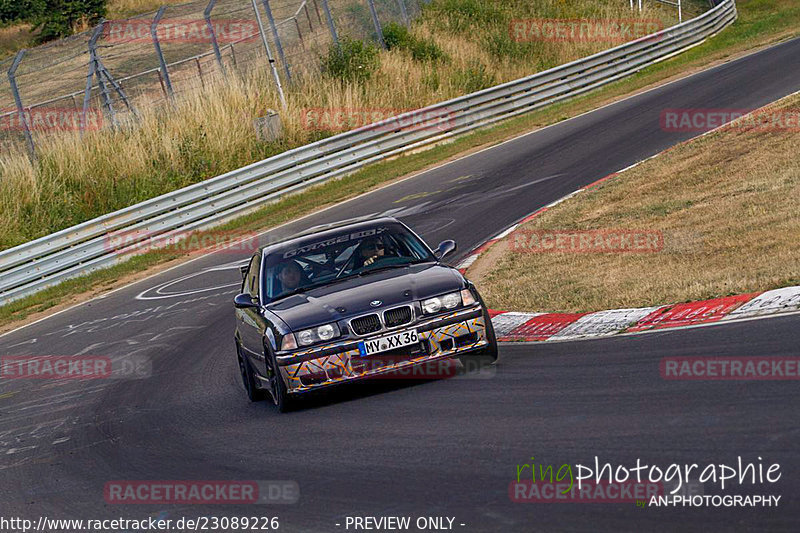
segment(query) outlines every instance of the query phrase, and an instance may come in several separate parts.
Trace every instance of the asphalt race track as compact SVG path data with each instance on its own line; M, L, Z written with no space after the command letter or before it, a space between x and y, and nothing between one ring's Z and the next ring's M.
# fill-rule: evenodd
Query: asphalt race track
M798 356L800 314L697 328L576 342L501 346L501 362L492 372L427 382L377 382L339 389L314 399L298 411L281 416L269 402L248 404L240 383L233 350L234 315L231 302L240 280L237 266L247 253L222 252L190 262L0 338L0 355L99 355L114 358L142 357L152 363L152 375L141 380L0 380L0 516L67 518L242 516L278 516L284 531L344 531L347 516L454 516L454 529L464 531L597 530L601 529L698 530L714 527L795 530L800 519L798 381L665 381L659 374L659 359L668 356ZM800 89L800 40L793 40L489 149L276 229L275 237L322 223L369 214L395 214L433 245L448 237L460 244L454 263L473 247L524 216L578 188L697 134L664 132L658 125L663 108L756 108ZM740 487L738 493L782 495L779 508L638 508L633 503L549 504L513 503L508 492L518 466L533 457L538 465L593 464L594 456L613 464L723 463L735 464L737 457L782 465L778 484ZM299 502L289 505L110 505L104 500L103 487L110 480L292 480L300 486Z

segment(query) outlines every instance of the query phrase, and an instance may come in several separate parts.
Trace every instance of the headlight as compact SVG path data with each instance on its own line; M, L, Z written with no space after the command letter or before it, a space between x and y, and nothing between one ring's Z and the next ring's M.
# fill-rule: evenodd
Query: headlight
M440 297L436 297L428 299L422 301L422 307L424 312L428 314L436 313L443 309L453 309L462 304L462 298L460 292L455 292L444 295Z
M422 307L424 312L429 314L438 312L441 309L442 305L440 298L434 297L436 298L432 298L422 301Z
M461 297L459 293L451 293L446 295L441 298L443 307L446 309L453 309L461 304Z
M307 346L322 341L328 341L339 336L340 335L340 331L336 323L329 323L313 328L300 331L295 334L299 345L302 346Z

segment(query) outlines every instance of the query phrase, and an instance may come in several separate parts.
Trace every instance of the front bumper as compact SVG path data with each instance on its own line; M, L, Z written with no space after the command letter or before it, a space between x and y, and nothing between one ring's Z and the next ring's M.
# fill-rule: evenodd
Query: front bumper
M399 329L416 329L420 338L419 345L399 353L388 352L374 355L370 359L361 358L357 343L363 339L343 341L293 353L288 356L278 356L278 364L289 393L300 393L339 383L403 371L413 366L481 349L488 345L484 315L481 308L473 308L418 322ZM374 336L378 337L388 334L385 332Z

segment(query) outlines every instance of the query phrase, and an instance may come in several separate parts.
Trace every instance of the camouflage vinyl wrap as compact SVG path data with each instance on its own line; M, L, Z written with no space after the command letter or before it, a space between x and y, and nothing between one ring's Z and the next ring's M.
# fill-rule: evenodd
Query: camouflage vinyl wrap
M331 354L280 367L290 392L302 392L349 380L388 373L430 361L451 357L487 345L484 317L480 316L425 331L419 331L420 345L426 348L418 354L401 357L395 361L390 354L382 359L380 354L373 355L369 360L362 359L357 348ZM317 347L306 352L299 352L297 356L332 348L334 344ZM439 319L448 319L454 313ZM390 335L384 332L381 336Z

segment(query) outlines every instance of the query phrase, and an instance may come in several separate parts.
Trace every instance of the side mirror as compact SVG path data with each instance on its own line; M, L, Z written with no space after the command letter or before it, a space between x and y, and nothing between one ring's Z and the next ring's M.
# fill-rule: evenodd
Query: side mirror
M235 308L240 309L256 308L260 306L257 298L252 297L246 293L236 295L234 299L234 304Z
M447 255L455 251L457 248L456 242L452 240L445 240L440 243L437 249L434 254L437 259L441 260Z

